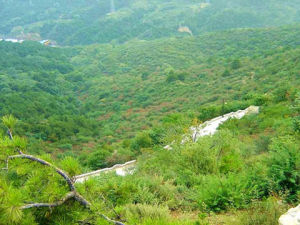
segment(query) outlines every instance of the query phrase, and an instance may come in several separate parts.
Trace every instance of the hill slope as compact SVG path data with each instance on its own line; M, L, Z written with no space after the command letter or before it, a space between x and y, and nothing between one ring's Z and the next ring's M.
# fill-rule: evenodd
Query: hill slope
M102 145L123 142L123 156L116 156L107 161L89 162L85 157L81 162L100 167L108 166L117 162L129 160L132 155L137 155L141 139L149 141L148 134L139 134L130 145L130 141L141 131L156 127L160 124L180 121L188 126L195 117L202 121L224 113L246 107L250 104L263 104L267 97L275 93L278 88L284 92L284 88L299 86L299 25L275 29L250 29L216 33L193 37L177 38L168 38L151 41L132 41L122 45L103 44L77 48L49 48L30 42L19 44L0 42L1 59L1 115L12 113L21 120L18 132L42 141L33 142L45 151L60 154L84 155L88 158L92 157L88 153L97 151ZM114 147L108 147L104 155L97 156L106 158L113 155ZM170 141L166 135L164 140L153 140L153 144ZM154 135L164 136L163 132L158 129ZM176 112L176 116L164 117ZM224 100L228 105L222 106Z
M135 1L121 0L116 1L110 0L84 1L51 0L51 1L26 0L22 1L16 0L0 0L0 35L34 39L51 39L58 42L61 45L68 45L115 42L122 42L136 38L141 39L154 39L163 37L189 35L191 33L198 34L208 31L223 30L235 28L277 26L298 22L300 22L299 1L295 0L284 1L278 0L257 1L243 0L206 0L186 1L180 0L156 1L133 0Z

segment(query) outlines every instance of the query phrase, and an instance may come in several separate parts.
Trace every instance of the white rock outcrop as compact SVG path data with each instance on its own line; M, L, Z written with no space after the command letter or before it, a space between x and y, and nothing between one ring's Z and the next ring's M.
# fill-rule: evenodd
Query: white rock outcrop
M191 139L195 143L200 137L208 135L212 135L216 132L218 127L227 120L231 118L235 118L240 119L248 114L259 113L259 107L255 106L251 106L247 108L247 109L229 113L219 117L217 117L200 125L197 127L190 127L191 135L184 136L181 143L183 144ZM118 164L110 168L106 168L87 173L73 177L74 181L78 183L81 183L88 179L92 177L99 176L104 173L113 172L120 176L125 176L133 173L136 165L136 160L132 160L134 161L127 162L123 164ZM174 140L172 143L163 148L167 150L172 150L172 144L174 144Z
M212 135L216 133L219 126L226 121L232 118L240 119L246 115L259 113L259 107L257 106L251 106L243 110L237 110L239 111L229 113L222 116L217 117L203 123L196 127L190 127L191 135L183 137L182 144L183 144L191 139L193 142L197 142L199 138L208 135Z
M104 173L113 172L114 172L119 176L125 176L128 174L132 174L134 170L136 162L136 160L132 160L123 164L117 164L110 168L106 168L83 174L76 176L72 177L75 181L75 183L81 183L88 179L92 177L99 176Z
M300 225L300 205L297 206L297 207L289 209L287 213L283 214L279 219L279 225Z

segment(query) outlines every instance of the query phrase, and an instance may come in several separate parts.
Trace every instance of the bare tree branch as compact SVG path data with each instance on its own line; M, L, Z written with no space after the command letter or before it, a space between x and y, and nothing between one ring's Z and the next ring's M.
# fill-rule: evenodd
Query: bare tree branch
M33 208L47 207L50 208L62 205L63 204L67 201L72 198L77 201L82 205L89 210L91 210L91 203L88 201L77 192L73 181L67 174L67 173L60 169L54 165L44 160L31 155L24 154L20 149L17 149L19 155L15 155L9 156L6 160L6 168L1 168L7 170L8 170L8 166L9 160L20 158L22 159L26 159L37 162L45 166L47 166L55 170L67 183L69 187L70 191L70 192L66 194L64 198L56 202L52 203L33 203L25 205L19 208L22 210ZM101 213L96 213L99 215L109 222L114 224L117 225L126 225L122 223L111 219L105 215ZM13 140L12 130L8 129L8 134L10 139Z
M76 193L74 192L71 192L67 193L65 197L62 199L54 203L34 203L25 205L19 208L23 210L26 209L33 208L46 207L50 207L48 208L55 207L61 205L67 201L68 200L75 197Z
M74 191L75 189L73 182L69 176L63 171L57 167L50 163L42 159L32 156L33 155L19 154L21 155L16 155L10 156L9 155L8 160L11 159L21 158L25 159L29 159L29 160L37 162L41 164L52 168L60 175L61 175L68 184L70 191Z
M115 215L119 220L120 216L115 210L113 206L114 205L108 206L108 204L109 204L105 197L101 194L98 196L101 196L99 197L103 199L101 200L103 200L106 205L107 203L107 208L111 209Z
M75 191L65 194L67 195L62 199L54 203L33 203L22 206L22 207L19 208L23 210L25 209L36 208L46 207L50 208L59 206L63 204L70 199L74 198L84 206L89 209L90 209L91 204L87 201L80 195ZM116 225L126 225L122 223L121 222L117 221L111 219L105 215L101 213L96 213L99 215L107 221Z
M118 221L113 220L109 218L103 214L98 214L101 216L106 220L109 222L110 222L116 225L126 225Z
M13 130L9 129L8 128L7 133L11 141L12 140L13 142L13 138L12 131ZM23 154L23 152L18 148L16 149L19 154Z
M83 197L78 193L76 191L76 195L74 197L77 201L87 208L89 208L90 210L91 203L89 202Z
M8 137L9 135L10 140L13 140L13 137L11 129L8 129L7 131Z

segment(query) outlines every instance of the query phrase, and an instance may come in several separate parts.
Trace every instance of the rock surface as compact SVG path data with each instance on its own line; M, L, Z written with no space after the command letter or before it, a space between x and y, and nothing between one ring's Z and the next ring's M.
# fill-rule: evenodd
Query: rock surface
M103 173L114 172L119 176L125 176L128 174L132 174L134 170L136 162L136 160L132 160L123 164L117 164L110 168L106 168L83 174L73 177L73 178L75 181L75 183L81 183L88 179L92 177L98 176Z
M232 118L240 119L246 115L259 113L259 107L257 106L251 106L243 110L237 110L239 111L229 113L222 116L217 117L205 122L197 127L192 127L190 128L191 132L191 135L189 136L184 137L182 141L182 144L192 139L193 142L197 142L200 137L208 135L212 135L216 133L219 126L226 121Z
M300 205L297 206L297 207L289 209L287 213L283 214L279 219L279 225L300 225Z

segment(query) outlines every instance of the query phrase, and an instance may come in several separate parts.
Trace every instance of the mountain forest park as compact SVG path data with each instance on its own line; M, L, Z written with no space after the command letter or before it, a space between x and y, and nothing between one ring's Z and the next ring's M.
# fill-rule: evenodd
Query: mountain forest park
M0 0L0 225L300 225L300 0L55 0Z

